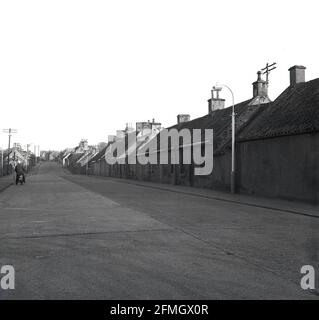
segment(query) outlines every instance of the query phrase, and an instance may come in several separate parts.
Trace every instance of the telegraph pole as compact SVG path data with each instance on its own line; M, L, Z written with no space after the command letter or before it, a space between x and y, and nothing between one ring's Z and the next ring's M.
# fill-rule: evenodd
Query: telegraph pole
M4 167L3 163L4 159L3 154L3 148L1 148L1 175L4 176L4 172L3 171Z
M260 70L264 73L262 74L266 74L266 81L268 85L269 81L269 73L273 70L277 68L276 65L277 63L275 62L271 64L267 63L265 68L264 68Z
M26 169L27 173L28 171L29 160L28 162L29 155L29 147L32 145L30 144L25 145L27 146L27 150L26 161Z
M34 164L35 166L37 162L36 149L37 151L37 147L35 144L34 146Z
M10 152L11 142L11 138L12 134L18 133L16 129L8 128L10 129L3 129L4 134L5 133L8 133L9 140L8 143L8 165L7 172L9 175L10 159Z

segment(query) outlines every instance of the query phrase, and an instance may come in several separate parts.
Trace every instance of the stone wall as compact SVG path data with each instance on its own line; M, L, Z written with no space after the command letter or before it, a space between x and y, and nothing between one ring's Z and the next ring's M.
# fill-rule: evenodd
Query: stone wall
M237 147L238 163L237 181L238 188L241 193L246 193L279 198L305 201L314 203L318 203L319 199L319 133L313 133L311 134L297 135L239 143Z
M307 134L281 137L236 143L236 186L239 193L251 194L286 199L305 201L313 203L319 203L319 133ZM194 165L148 165L116 164L112 166L108 165L103 158L99 161L89 164L88 174L156 182L227 191L230 189L231 153L229 149L225 154L215 156L213 173L207 176L194 176ZM73 173L86 174L86 168L73 168Z

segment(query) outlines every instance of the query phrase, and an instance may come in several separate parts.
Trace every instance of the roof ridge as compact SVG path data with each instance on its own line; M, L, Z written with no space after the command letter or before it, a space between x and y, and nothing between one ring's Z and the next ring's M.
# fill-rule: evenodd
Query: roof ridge
M282 136L286 136L294 134L300 134L319 131L319 78L297 84L288 87L267 107L264 110L241 134L239 138L240 141L254 140Z

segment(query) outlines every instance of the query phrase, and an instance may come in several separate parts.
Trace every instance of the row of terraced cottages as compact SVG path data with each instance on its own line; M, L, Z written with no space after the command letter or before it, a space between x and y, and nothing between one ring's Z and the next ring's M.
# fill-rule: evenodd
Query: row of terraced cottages
M290 75L290 84L274 102L268 98L268 83L262 79L259 71L257 80L253 84L253 98L235 105L236 121L236 191L240 193L252 194L318 203L319 191L319 78L305 82L305 66L295 66L289 69ZM137 164L128 164L127 157L132 150L132 146L128 146L126 154L117 155L118 158L123 158L124 164L107 164L105 160L105 154L116 139L125 139L132 130L128 128L120 135L111 138L106 146L101 151L96 153L85 166L69 166L76 173L133 179L223 190L230 190L231 173L231 117L232 107L225 108L225 100L212 92L212 98L208 100L208 113L202 117L193 120L187 115L179 115L177 124L169 129L174 128L179 131L183 129L213 129L214 135L213 142L214 146L213 169L210 175L194 175L194 164L182 164L182 155L180 156L181 164ZM159 149L158 134L161 130L161 125L154 122L137 123L135 132L137 139L136 147L137 157L141 150L146 150L148 145L155 139ZM167 152L170 158L171 151L168 147Z

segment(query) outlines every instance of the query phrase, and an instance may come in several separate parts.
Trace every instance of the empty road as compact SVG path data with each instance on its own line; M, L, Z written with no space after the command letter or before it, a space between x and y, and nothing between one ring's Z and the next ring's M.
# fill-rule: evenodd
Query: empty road
M11 186L0 194L0 266L9 264L15 267L15 290L0 290L0 299L306 299L316 299L319 295L303 291L300 287L300 269L302 265L311 264L319 271L318 253L319 235L319 218L227 202L166 190L160 188L137 185L132 181L72 175L53 162L42 163L29 177L25 185Z

